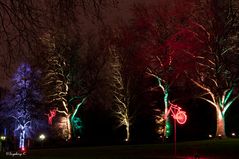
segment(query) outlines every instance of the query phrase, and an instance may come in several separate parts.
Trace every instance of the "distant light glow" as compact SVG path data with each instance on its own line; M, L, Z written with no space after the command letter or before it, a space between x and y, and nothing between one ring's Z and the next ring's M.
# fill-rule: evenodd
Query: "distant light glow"
M26 149L27 148L24 147L20 148L20 150L24 155L26 151Z
M39 137L40 140L42 141L46 139L46 136L43 134L42 133Z
M210 138L214 137L210 134L207 136Z
M6 136L1 136L0 139L4 141L5 139L6 141Z
M234 133L230 134L234 137L237 135Z

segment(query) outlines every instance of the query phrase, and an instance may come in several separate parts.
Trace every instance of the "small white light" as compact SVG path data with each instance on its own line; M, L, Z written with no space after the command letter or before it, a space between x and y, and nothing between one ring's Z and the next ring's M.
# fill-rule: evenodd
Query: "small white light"
M6 136L1 136L1 138L0 136L1 140L6 140Z
M43 134L42 133L39 137L39 138L41 141L45 140L46 136Z
M218 137L221 137L223 135L219 134Z
M213 135L209 134L209 138L212 138L212 136Z
M234 133L230 134L234 137L237 135Z

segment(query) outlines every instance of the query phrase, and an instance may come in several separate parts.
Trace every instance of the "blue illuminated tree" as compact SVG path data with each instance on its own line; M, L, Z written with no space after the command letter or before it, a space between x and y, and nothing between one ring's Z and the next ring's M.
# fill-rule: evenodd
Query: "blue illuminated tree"
M40 75L40 71L34 72L28 64L21 64L14 75L12 81L12 86L10 94L7 96L3 102L4 108L4 116L10 123L13 130L14 135L19 141L19 145L18 145L21 150L24 150L26 146L26 140L31 138L36 135L36 131L41 127L41 117L40 113L41 104L40 106L41 97L40 90L37 83Z

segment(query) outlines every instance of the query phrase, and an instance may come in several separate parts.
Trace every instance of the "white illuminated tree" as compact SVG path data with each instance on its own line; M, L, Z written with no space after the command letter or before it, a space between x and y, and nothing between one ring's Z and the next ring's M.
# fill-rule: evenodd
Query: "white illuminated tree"
M238 62L239 58L238 46L239 24L239 4L232 0L226 1L215 1L211 0L200 4L200 8L199 15L195 16L191 22L190 20L188 27L182 28L183 29L174 36L181 40L176 40L180 47L180 50L188 54L188 55L195 63L194 70L188 71L190 70L185 71L186 74L195 85L204 92L198 97L206 101L215 108L217 125L216 135L223 138L226 137L225 126L225 115L227 111L239 97L238 93L235 88L238 88L239 76ZM175 48L172 42L171 48L175 49ZM200 12L203 7L204 13Z
M45 90L45 98L46 102L50 105L50 111L55 109L57 113L55 117L57 122L53 122L53 127L57 130L58 134L58 135L67 140L71 138L70 112L68 107L68 103L66 98L68 94L69 88L69 84L67 64L63 54L66 50L63 48L57 48L56 39L49 34L46 34L42 39L43 42L47 48L47 61L45 71L45 75L43 78L43 86Z
M110 66L112 73L112 80L111 84L113 93L114 102L113 113L116 118L117 118L118 122L118 127L120 127L124 126L126 131L126 135L125 140L126 142L129 141L130 137L130 127L131 123L130 119L129 108L130 101L129 94L129 89L128 84L129 86L129 81L126 81L124 75L124 68L122 59L116 47L112 46L109 47L110 58L111 56Z

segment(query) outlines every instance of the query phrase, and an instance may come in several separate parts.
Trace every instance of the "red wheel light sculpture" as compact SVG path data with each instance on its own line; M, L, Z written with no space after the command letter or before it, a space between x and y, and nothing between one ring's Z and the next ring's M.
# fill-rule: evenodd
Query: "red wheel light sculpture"
M182 111L180 111L176 114L175 119L176 119L178 123L182 125L186 123L187 119L187 117L186 112Z

